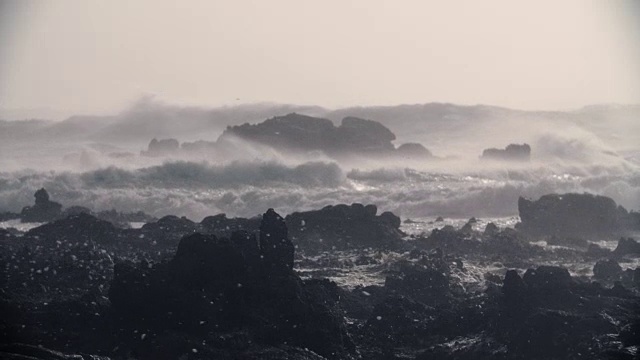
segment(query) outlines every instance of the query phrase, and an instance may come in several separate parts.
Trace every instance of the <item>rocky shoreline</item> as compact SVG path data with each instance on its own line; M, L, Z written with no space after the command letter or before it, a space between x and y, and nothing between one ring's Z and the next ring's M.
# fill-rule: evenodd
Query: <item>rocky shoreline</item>
M257 218L228 218L223 214L207 217L198 223L171 215L134 229L97 217L88 210L60 216L25 233L0 229L0 335L0 359L477 359L637 359L640 353L640 268L626 268L627 260L640 258L640 243L623 236L614 251L598 247L588 233L617 238L623 230L638 230L637 215L593 196L572 194L533 201L522 200L521 223L514 229L487 225L483 232L472 230L473 219L459 229L449 226L410 238L400 230L400 218L370 205L338 205L282 217L271 208ZM322 269L343 250L358 255L346 268L384 266L384 283L347 288L320 277L302 276L301 267ZM470 273L470 263L500 263L503 270L498 274L488 272L474 287L461 280ZM564 261L594 262L593 276L572 276L566 268L550 264ZM561 245L550 249L535 244L541 240ZM568 210L580 203L580 217ZM546 217L537 216L544 206Z

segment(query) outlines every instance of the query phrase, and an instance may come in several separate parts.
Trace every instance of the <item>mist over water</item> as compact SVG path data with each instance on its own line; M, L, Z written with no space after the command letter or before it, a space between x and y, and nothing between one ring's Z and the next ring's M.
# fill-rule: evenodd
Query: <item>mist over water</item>
M4 135L0 147L0 211L18 211L32 200L34 190L46 187L54 199L67 206L80 205L99 210L115 208L122 211L142 210L157 216L177 214L198 220L208 215L224 212L231 216L254 216L270 206L283 213L313 209L336 203L376 203L381 209L393 211L404 217L450 216L455 217L489 217L517 215L517 197L522 196L535 198L548 193L587 192L606 195L630 210L640 208L640 168L635 140L639 133L629 132L635 125L639 107L613 107L562 113L528 112L488 107L465 107L445 104L330 110L314 107L303 107L266 104L212 109L173 106L146 102L112 117L73 117L63 122L3 122ZM343 116L352 114L381 122L396 134L395 146L408 142L420 142L436 156L426 160L407 159L402 161L360 156L341 159L331 158L319 151L309 152L275 150L268 146L230 138L214 150L190 151L181 150L157 157L141 155L152 138L175 138L181 143L201 140L212 142L229 126L245 122L258 123L270 117L296 111L338 120ZM491 147L503 148L510 143L527 143L531 145L531 161L523 163L479 160L483 149ZM594 119L607 119L609 126L605 132Z

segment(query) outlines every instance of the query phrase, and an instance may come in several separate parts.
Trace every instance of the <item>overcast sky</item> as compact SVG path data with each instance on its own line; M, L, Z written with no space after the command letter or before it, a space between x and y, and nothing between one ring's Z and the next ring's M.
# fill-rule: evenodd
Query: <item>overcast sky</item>
M640 1L558 0L521 2L509 0L467 1L284 0L174 1L143 0L125 1L0 1L0 108L47 108L81 112L116 112L144 94L154 94L168 102L207 105L270 102L322 105L328 107L432 102L479 103L527 109L569 109L595 103L640 103Z

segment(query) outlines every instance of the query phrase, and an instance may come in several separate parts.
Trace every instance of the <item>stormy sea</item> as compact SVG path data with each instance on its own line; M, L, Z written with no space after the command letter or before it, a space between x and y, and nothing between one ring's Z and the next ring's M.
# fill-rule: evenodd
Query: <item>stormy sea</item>
M120 113L107 116L76 115L62 121L0 119L0 359L626 359L640 358L640 106L594 105L571 111L525 111L489 106L467 106L439 103L330 110L315 106L260 104L210 108L180 106L144 99Z

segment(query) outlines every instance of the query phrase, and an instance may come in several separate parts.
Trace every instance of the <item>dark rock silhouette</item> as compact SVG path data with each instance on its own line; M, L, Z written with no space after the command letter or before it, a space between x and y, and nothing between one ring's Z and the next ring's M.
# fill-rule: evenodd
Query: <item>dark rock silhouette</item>
M640 256L640 244L635 240L631 238L620 238L617 247L613 250L613 255L620 257L621 256L631 255Z
M485 227L483 234L483 235L488 236L493 236L497 234L500 231L498 227L493 222L489 222Z
M594 277L599 280L611 281L615 281L620 279L622 275L623 271L619 264L615 260L611 259L605 259L599 261L595 264L593 269Z
M396 149L396 153L399 157L414 160L428 159L434 155L426 148L422 144L416 143L406 143L401 145Z
M219 215L207 216L200 222L200 226L204 232L215 235L219 237L230 237L234 232L242 230L250 232L258 232L262 220L261 216L248 219L244 218L227 218L226 214L217 214Z
M35 198L35 205L24 207L21 212L20 216L22 222L46 222L54 220L58 218L62 215L62 205L56 202L50 201L48 192L43 187L35 192L34 196Z
M262 257L262 262L274 273L288 273L293 269L294 257L294 245L289 239L287 226L284 219L272 209L268 209L268 211L263 215L260 230L260 250Z
M510 161L530 161L531 148L527 143L521 145L515 144L510 144L504 149L498 149L494 148L486 149L483 152L481 159L491 160Z
M174 256L170 261L152 267L128 262L116 264L109 294L111 302L118 313L126 318L133 328L149 327L159 332L168 327L177 326L185 335L197 338L203 331L224 332L241 330L246 332L247 350L250 343L281 345L288 344L310 349L328 358L343 358L355 350L341 317L315 298L292 269L294 249L287 236L285 220L270 208L264 215L260 229L260 241L246 232L235 232L230 240L209 235L193 234L182 239ZM136 344L147 356L159 350ZM161 358L168 358L177 354L163 354Z
M328 206L320 210L293 213L287 216L285 220L288 226L292 241L301 248L310 251L326 249L347 249L372 247L378 249L389 249L398 248L401 244L402 233L399 228L401 224L400 218L389 212L385 212L378 216L376 205L364 205L355 203L350 206L342 204L333 206Z
M397 138L389 129L377 122L354 117L344 117L339 127L334 126L333 122L326 119L293 113L283 116L275 117L254 125L248 124L228 127L218 140L219 144L231 138L237 138L258 143L282 150L311 151L321 151L330 156L340 158L352 155L396 156L418 160L432 157L431 153L422 144L412 143L405 144L396 149L392 142ZM189 144L188 148L201 148L197 143ZM215 148L215 144L207 144L207 148Z
M253 125L247 124L227 128L220 138L223 139L228 136L232 136L282 149L320 150L330 155L337 155L343 152L350 152L371 153L389 151L394 149L391 141L395 140L395 135L388 129L382 125L373 121L350 117L343 118L341 126L335 127L330 120L292 113L284 116L271 118L261 123Z
M545 195L536 201L528 200L520 197L518 201L518 208L521 221L516 227L521 230L534 235L553 235L561 237L568 237L573 236L590 238L595 236L610 235L622 230L622 224L628 215L627 211L623 208L618 206L611 198L589 194L580 194L571 193L567 194L557 194Z
M151 156L160 156L169 155L177 152L180 147L179 142L175 139L159 139L154 138L150 142L146 151L141 152L142 155Z
M120 235L119 230L111 223L97 218L86 213L80 213L77 215L72 215L67 218L48 223L30 230L25 234L27 237L36 238L46 242L53 243L62 241L83 243L88 241L102 243L113 243L117 242Z
M541 266L536 269L528 269L523 276L523 281L530 288L536 291L549 292L566 289L574 283L567 269L561 267L551 266Z

